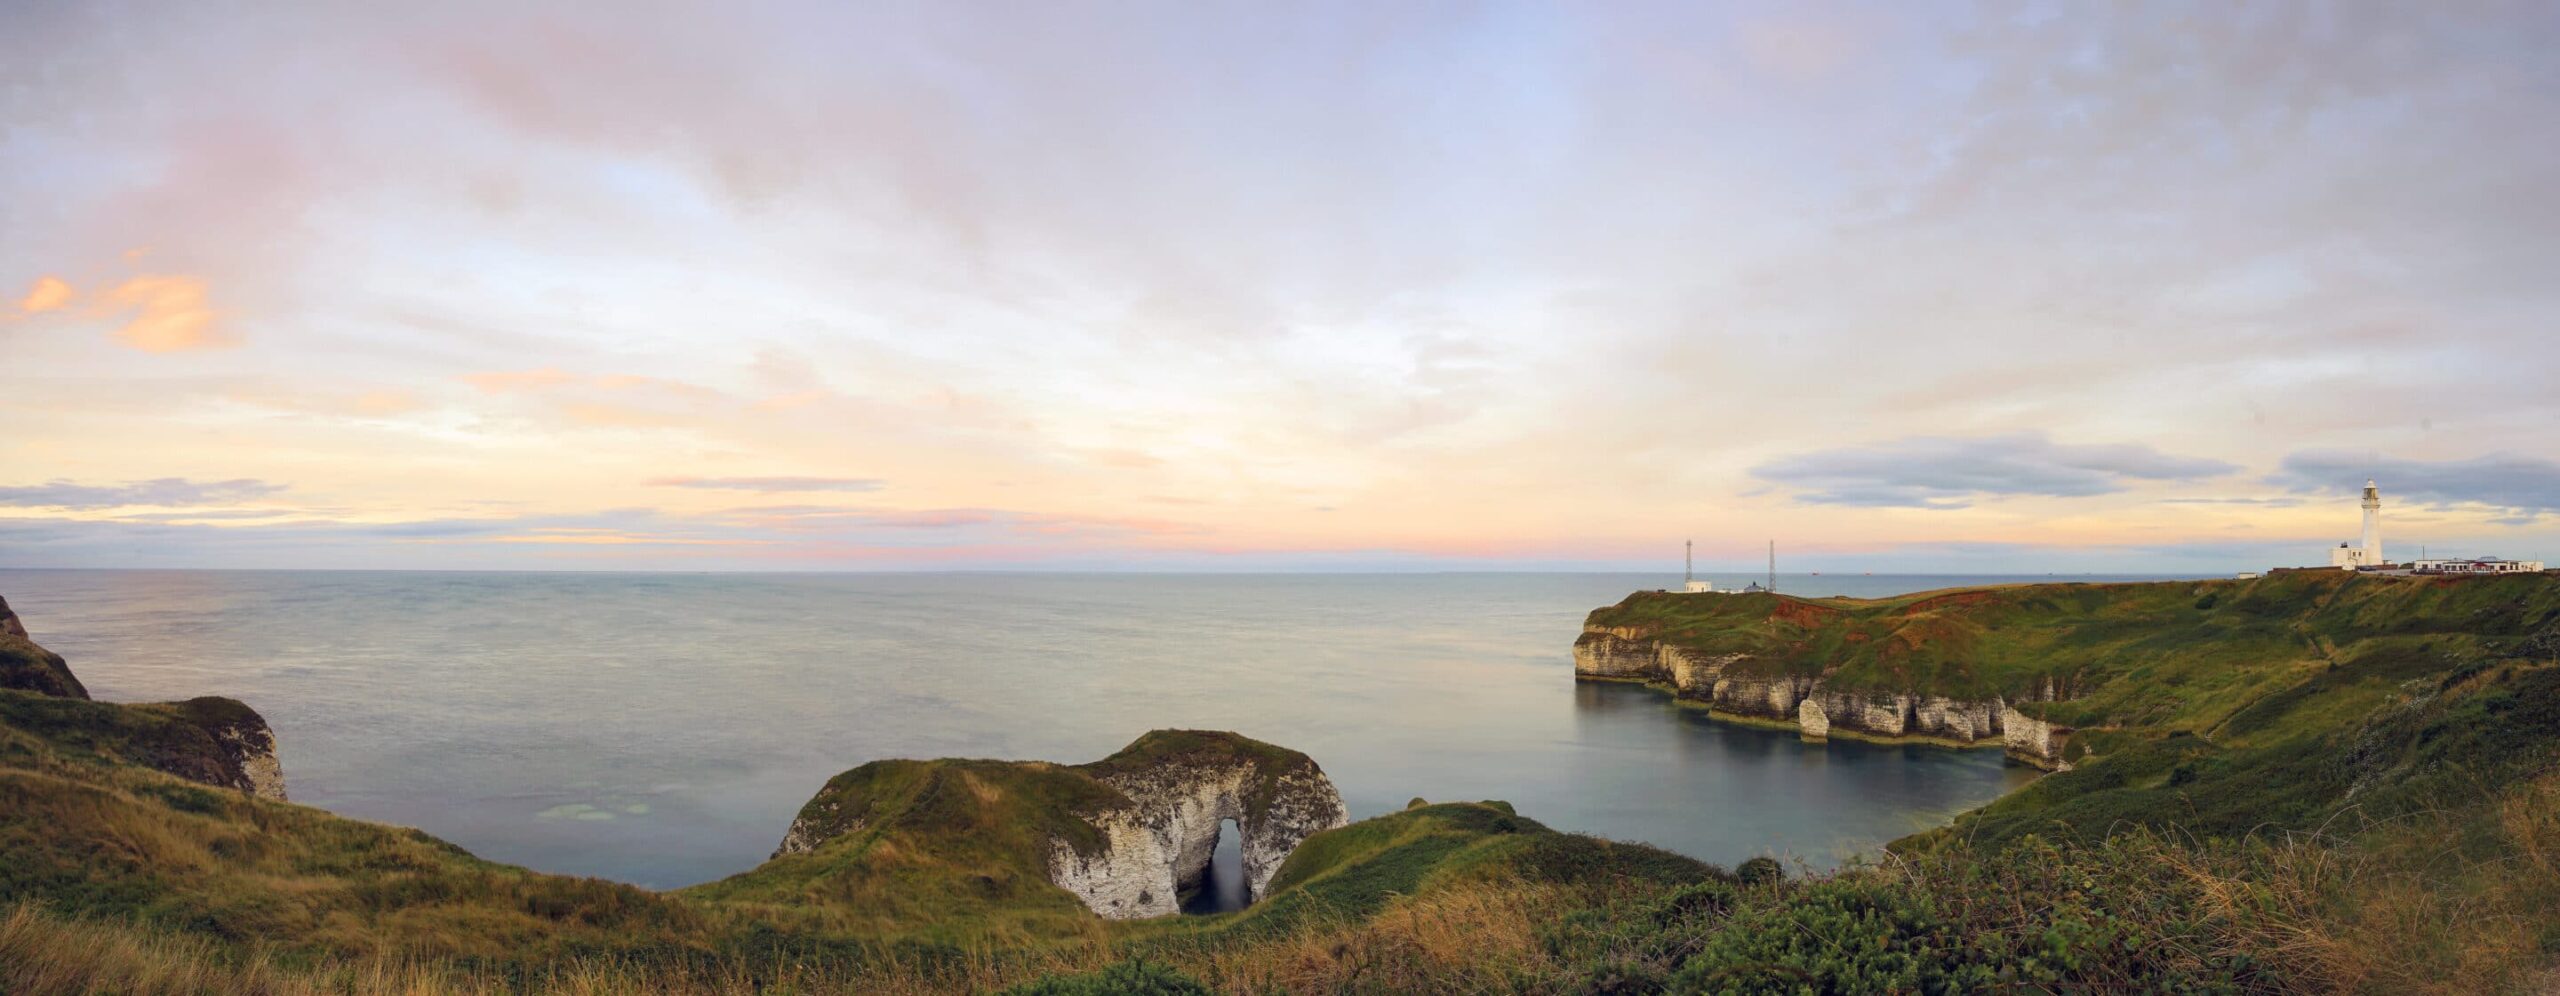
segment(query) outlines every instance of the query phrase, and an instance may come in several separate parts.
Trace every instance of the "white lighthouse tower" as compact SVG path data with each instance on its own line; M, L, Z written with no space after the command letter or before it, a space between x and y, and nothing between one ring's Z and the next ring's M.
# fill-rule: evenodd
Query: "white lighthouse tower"
M2383 556L2380 531L2380 518L2381 502L2375 481L2369 478L2363 490L2362 501L2363 517L2362 540L2363 562L2365 566L2380 566L2386 563Z
M2376 483L2370 478L2362 492L2363 527L2360 546L2352 546L2343 542L2331 552L2331 566L2349 570L2384 566L2380 532L2381 501Z

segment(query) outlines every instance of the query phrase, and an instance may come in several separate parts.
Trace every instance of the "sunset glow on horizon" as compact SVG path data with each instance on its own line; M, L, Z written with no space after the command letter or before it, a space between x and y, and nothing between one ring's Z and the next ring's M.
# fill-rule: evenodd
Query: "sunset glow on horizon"
M2221 571L2316 563L2357 529L2357 487L2380 480L2395 547L2560 561L2560 285L2544 272L2560 253L2560 11L2531 3L2438 8L1899 4L1063 5L754 3L721 12L672 6L145 4L154 14L45 2L0 13L0 337L10 357L0 398L0 566L646 569L1670 569L1691 537L1703 568L1755 570L1773 538L1793 571Z

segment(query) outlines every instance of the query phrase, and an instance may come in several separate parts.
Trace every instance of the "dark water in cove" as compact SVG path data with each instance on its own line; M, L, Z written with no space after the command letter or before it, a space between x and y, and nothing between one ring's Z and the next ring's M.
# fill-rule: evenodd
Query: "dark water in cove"
M218 693L249 701L275 726L293 799L349 816L419 827L494 860L668 888L747 870L768 855L798 808L831 774L874 758L956 756L1091 761L1153 727L1232 729L1312 754L1339 784L1356 819L1401 808L1408 799L1505 799L1549 826L1653 843L1724 864L1770 852L1824 866L1992 798L2032 776L1993 752L1799 741L1792 733L1716 724L1642 687L1575 683L1569 653L1585 611L1677 577L1597 574L1207 575L913 574L866 575L0 571L0 592L100 699L157 700ZM1782 589L1870 596L2014 578L1782 576Z

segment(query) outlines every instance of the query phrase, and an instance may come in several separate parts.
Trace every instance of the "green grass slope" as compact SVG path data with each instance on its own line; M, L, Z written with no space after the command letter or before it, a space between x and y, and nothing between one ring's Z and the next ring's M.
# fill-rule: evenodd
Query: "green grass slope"
M88 693L61 658L23 636L0 629L0 690L18 690L43 695L87 699Z
M512 960L635 945L683 946L700 928L697 914L637 888L593 880L539 874L480 860L421 832L338 818L319 810L264 801L159 771L211 750L197 725L171 716L179 706L131 706L0 692L0 862L0 900L43 902L55 909L289 950L346 955L390 951L439 956Z
M680 892L689 900L754 909L791 932L806 934L919 935L941 942L1019 942L1092 933L1098 922L1077 898L1047 881L1048 840L1057 838L1099 847L1095 829L1076 814L1119 801L1119 794L1077 767L1036 762L945 759L875 761L835 776L802 814L823 819L829 838L813 852L781 855L747 872Z

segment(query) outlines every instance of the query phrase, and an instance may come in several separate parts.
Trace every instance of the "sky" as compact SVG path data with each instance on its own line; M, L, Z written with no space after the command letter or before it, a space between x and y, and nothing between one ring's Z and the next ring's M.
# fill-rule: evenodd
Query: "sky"
M2560 6L2538 3L1989 4L1319 3L175 3L6 0L0 28L0 566L781 570L984 569L1284 570L1675 569L1684 538L1710 569L1755 568L1772 540L1787 570L2216 572L2318 562L2359 529L2356 489L2381 481L2387 553L2560 557Z

